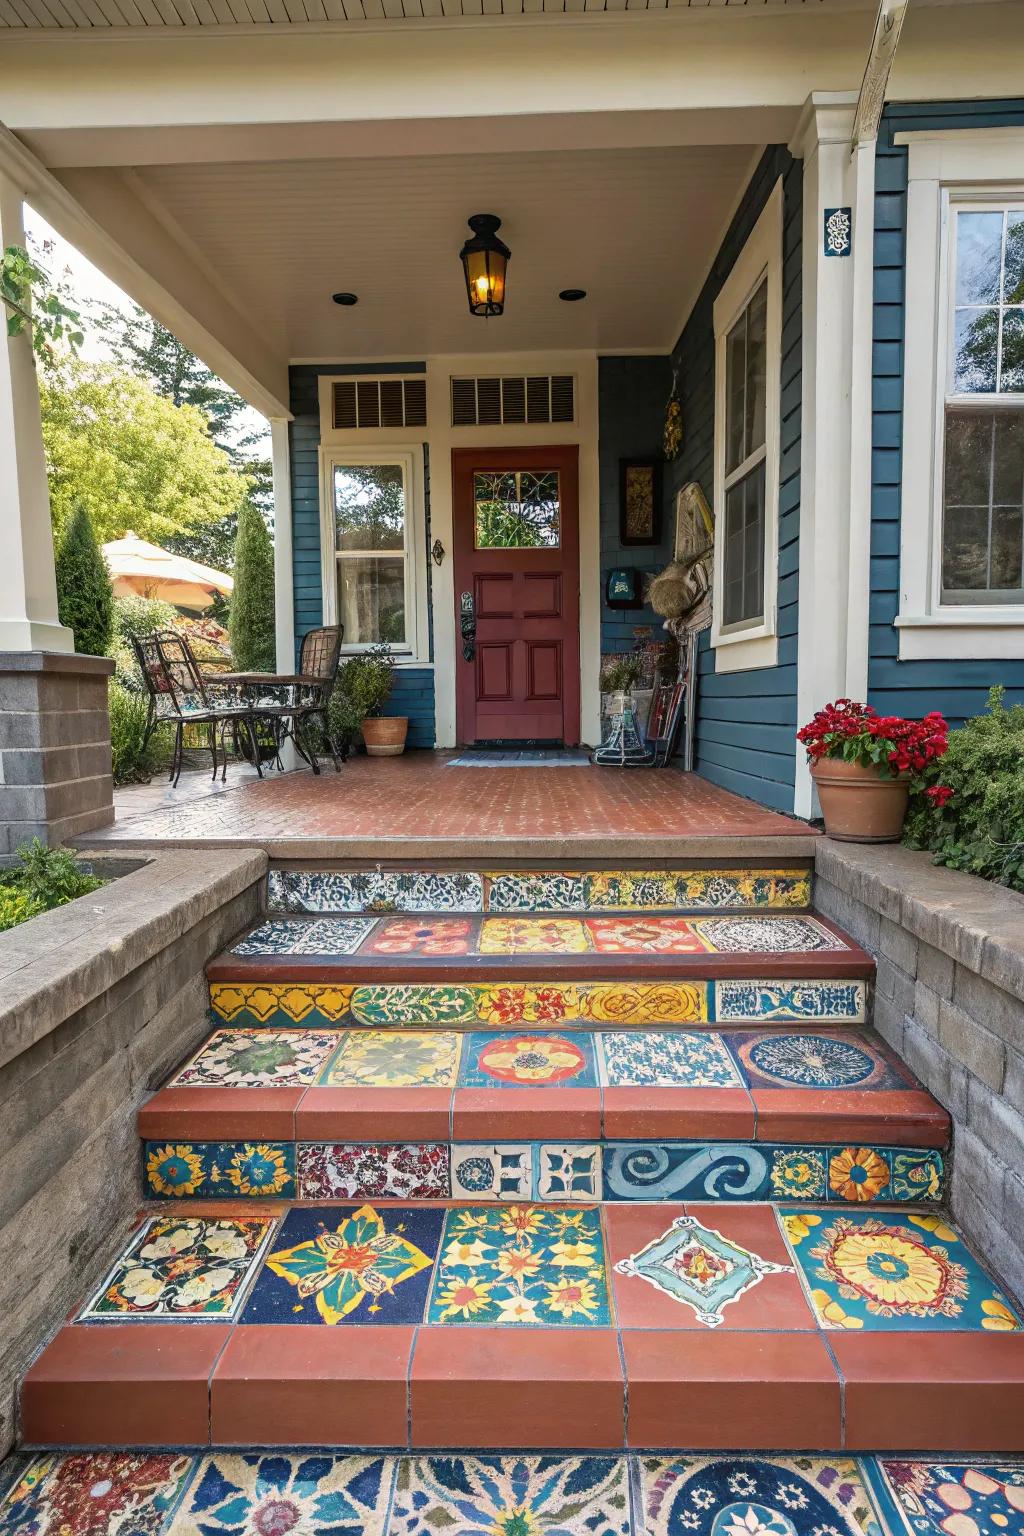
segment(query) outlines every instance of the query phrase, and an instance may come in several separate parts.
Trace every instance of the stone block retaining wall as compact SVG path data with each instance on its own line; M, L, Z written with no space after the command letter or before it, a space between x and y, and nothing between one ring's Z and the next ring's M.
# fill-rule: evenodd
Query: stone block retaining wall
M878 960L874 1016L876 1027L950 1113L954 1121L952 1199L953 1216L1011 1291L1024 1298L1024 896L987 882L933 865L929 856L898 847L845 844L822 838L816 852L815 905L854 936Z
M16 1385L45 1339L89 1287L99 1284L115 1233L128 1229L141 1200L135 1115L140 1102L202 1038L208 1026L204 965L258 914L268 860L260 851L155 852L138 868L93 894L0 935L0 1319L0 1457L14 1440ZM127 860L94 859L96 873L117 873Z

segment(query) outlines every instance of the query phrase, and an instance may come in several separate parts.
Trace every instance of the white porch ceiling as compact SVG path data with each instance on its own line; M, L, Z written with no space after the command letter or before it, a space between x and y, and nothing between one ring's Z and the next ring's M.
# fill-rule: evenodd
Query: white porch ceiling
M419 359L429 354L559 349L660 350L670 347L700 287L757 155L756 146L733 145L602 151L148 166L133 173L130 181L150 211L193 252L212 280L278 356L294 359ZM489 322L469 316L458 255L469 214L495 212L512 253L505 315ZM589 298L573 305L559 300L558 291L569 286L586 288ZM355 308L339 308L330 296L343 289L360 296Z

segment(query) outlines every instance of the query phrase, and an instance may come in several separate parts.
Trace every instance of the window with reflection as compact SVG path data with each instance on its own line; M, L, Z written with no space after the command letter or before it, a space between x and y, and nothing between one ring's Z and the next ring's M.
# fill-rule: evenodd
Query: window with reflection
M947 360L943 479L942 601L948 604L1024 604L1024 201L998 205L972 203L951 206L950 283L950 354Z
M474 543L477 550L500 548L519 549L556 548L560 545L560 497L558 471L500 471L474 473Z
M725 338L725 434L722 622L725 626L759 620L764 615L765 493L766 473L767 279L763 280Z
M407 576L408 487L403 463L347 464L337 462L331 467L337 573L338 617L344 628L344 645L363 646L383 642L402 648L409 640Z

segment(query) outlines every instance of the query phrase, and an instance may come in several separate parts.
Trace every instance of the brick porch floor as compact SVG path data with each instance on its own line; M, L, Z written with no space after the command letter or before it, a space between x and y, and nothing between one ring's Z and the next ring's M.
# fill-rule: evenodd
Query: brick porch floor
M466 857L494 850L495 844L515 844L514 854L597 856L614 853L661 858L673 852L698 857L719 852L723 838L737 857L770 853L783 837L790 855L809 855L813 833L807 825L716 787L700 777L670 769L656 771L558 767L464 768L449 766L451 754L418 752L392 759L355 758L340 772L274 774L261 782L250 778L213 790L205 778L159 795L156 786L119 793L116 825L81 840L86 847L258 845L275 858L352 857ZM133 808L145 796L145 808Z

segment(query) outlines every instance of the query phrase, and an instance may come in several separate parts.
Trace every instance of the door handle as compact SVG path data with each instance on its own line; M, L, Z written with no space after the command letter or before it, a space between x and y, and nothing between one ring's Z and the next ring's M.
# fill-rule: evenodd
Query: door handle
M465 590L461 595L460 602L460 625L462 640L462 652L464 660L471 663L475 656L476 630L476 620L473 593Z

